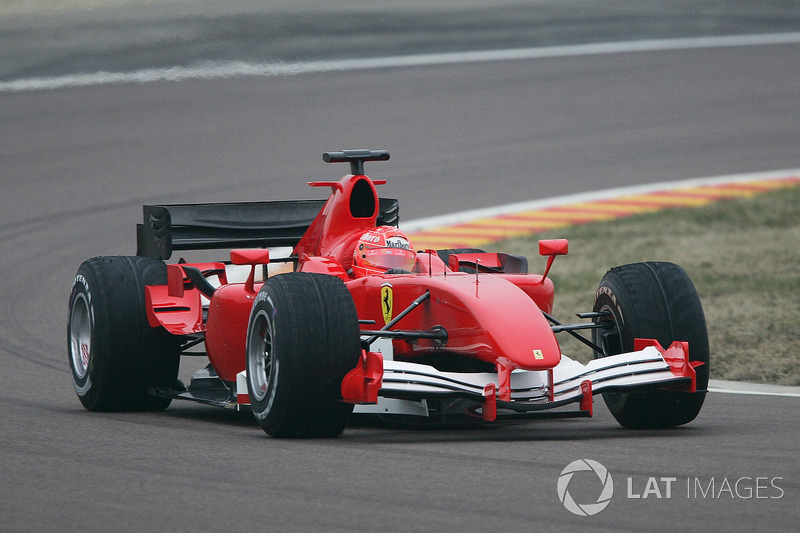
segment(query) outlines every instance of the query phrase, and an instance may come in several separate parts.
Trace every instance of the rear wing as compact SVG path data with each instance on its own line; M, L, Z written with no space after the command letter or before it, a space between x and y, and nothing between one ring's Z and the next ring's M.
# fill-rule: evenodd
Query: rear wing
M137 255L163 260L169 259L175 250L190 250L236 248L254 248L288 246L295 247L324 205L327 200L299 200L291 201L154 205L143 205L143 224L137 224ZM399 226L399 208L397 199L380 198L376 225Z

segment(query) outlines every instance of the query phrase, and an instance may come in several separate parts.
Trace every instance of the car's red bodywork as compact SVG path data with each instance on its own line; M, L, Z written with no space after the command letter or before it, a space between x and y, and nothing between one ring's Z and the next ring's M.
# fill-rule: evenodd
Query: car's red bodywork
M364 174L364 162L390 159L386 150L347 150L322 154L326 163L349 163L352 171L337 182L310 182L331 191L327 200L145 205L143 223L137 226L137 256L100 256L83 261L74 279L69 301L68 348L74 388L83 406L92 411L163 410L176 398L252 412L264 432L276 437L331 437L342 433L352 413L429 423L533 417L592 416L594 395L602 393L607 407L621 425L631 428L667 428L693 421L702 407L708 382L709 345L702 304L688 274L674 263L652 261L612 267L601 279L590 311L577 314L582 322L563 324L553 316L554 286L548 275L556 257L569 252L566 239L540 240L543 274L528 273L527 257L469 249L415 250L399 225L398 200L377 196L376 182ZM556 335L569 333L590 350L585 365L562 353ZM228 259L167 262L175 251L228 249ZM182 356L207 357L186 386L180 378Z

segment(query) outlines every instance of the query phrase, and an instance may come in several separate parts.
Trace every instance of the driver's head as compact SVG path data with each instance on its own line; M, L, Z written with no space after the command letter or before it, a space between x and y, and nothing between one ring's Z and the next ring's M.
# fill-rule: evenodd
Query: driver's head
M357 278L371 274L382 273L388 270L397 269L405 271L411 271L416 261L416 255L406 234L397 228L389 226L381 226L367 232L360 237L355 248L353 258L353 273Z

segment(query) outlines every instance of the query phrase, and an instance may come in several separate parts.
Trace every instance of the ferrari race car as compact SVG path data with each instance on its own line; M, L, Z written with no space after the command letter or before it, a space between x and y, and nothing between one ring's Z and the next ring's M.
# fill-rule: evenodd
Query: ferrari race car
M328 200L162 205L144 205L144 222L137 227L137 256L90 258L79 267L69 299L68 350L74 386L81 403L91 411L164 410L175 398L231 408L250 409L265 432L276 437L330 437L342 433L352 412L398 419L437 422L468 419L490 422L506 418L592 416L593 395L601 393L618 423L631 428L666 428L691 422L701 409L708 382L709 351L704 313L692 282L680 267L660 261L614 267L601 280L591 312L578 313L579 323L564 324L552 316L554 285L547 275L555 258L568 252L567 240L540 240L539 253L548 258L543 274L530 274L526 257L471 249L417 250L399 227L397 200L378 197L375 187L386 182L365 176L364 162L388 160L385 150L348 150L323 154L326 163L349 162L352 172L338 181L308 183L332 190ZM229 249L226 261L164 263L178 250ZM561 353L556 335L575 335L594 356L585 366ZM193 376L188 387L178 379L180 356L206 356Z

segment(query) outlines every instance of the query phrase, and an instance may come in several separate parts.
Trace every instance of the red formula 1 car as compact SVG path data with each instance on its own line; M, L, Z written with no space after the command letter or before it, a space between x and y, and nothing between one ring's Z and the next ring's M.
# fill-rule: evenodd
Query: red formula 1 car
M364 175L364 162L389 159L387 151L348 150L323 154L325 162L349 162L352 172L339 181L309 183L332 191L328 200L144 206L144 223L138 226L136 257L97 257L82 263L75 278L69 302L69 360L77 394L87 410L163 410L176 398L235 408L248 405L267 434L280 437L336 436L342 432L352 412L438 422L468 417L486 421L516 417L591 416L593 395L602 392L610 411L623 426L635 428L671 427L693 421L702 405L707 385L709 349L703 311L693 284L681 268L671 263L637 263L614 268L601 280L592 311L579 314L580 323L563 324L551 316L555 288L547 275L556 256L568 253L566 240L540 241L540 253L548 258L544 274L529 274L527 258L475 250L416 250L398 227L397 200L378 198L375 181ZM229 261L164 264L175 250L230 248ZM556 334L576 335L595 357L585 366L561 354ZM177 379L181 355L206 355L210 364L194 374L188 387ZM292 248L281 257L273 257L276 247ZM591 331L591 340L578 332Z

